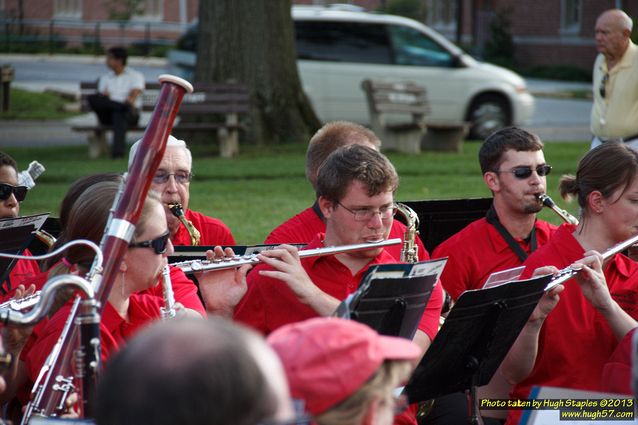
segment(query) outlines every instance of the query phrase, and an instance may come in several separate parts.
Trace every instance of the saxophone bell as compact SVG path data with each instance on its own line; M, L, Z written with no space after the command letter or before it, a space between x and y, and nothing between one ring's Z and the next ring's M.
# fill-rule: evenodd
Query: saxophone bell
M190 236L191 241L191 245L196 246L200 245L201 236L200 232L195 228L192 222L185 217L183 208L181 203L169 203L167 205L173 215L178 218L183 225L184 225Z

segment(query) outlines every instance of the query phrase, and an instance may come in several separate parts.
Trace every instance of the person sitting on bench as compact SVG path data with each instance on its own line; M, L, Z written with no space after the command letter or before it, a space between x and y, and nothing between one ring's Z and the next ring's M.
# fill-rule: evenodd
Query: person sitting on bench
M98 83L98 93L88 97L89 106L96 114L101 125L113 126L112 158L119 158L124 157L125 149L125 136L127 128L137 125L140 116L139 111L142 104L141 94L145 87L145 82L143 74L126 66L127 60L127 51L122 47L112 47L107 51L106 65L112 71L100 77ZM97 143L105 146L104 132L97 132L96 137L100 139Z

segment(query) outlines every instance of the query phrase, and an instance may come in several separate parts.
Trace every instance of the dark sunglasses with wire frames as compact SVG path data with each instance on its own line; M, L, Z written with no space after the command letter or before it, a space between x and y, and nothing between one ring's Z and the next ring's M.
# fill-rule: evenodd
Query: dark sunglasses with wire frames
M170 235L169 231L167 231L155 239L145 241L135 242L129 244L129 248L152 248L157 255L164 254L167 250L168 243Z
M515 167L510 170L493 170L493 172L498 173L511 173L518 179L526 179L531 176L534 169L538 175L538 176L542 177L546 176L550 173L552 169L551 165L547 164L537 166L535 169L529 166L523 166Z
M22 202L26 197L28 189L26 186L14 186L4 183L0 183L0 201L6 201L13 193L18 202Z

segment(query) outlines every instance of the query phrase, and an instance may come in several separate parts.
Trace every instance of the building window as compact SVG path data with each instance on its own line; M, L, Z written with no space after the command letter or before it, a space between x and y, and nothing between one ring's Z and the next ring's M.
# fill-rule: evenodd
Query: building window
M457 1L443 0L426 0L427 14L427 23L432 26L450 26L456 24Z
M148 19L163 19L163 0L141 0L141 6L140 10L143 11L137 16L141 18Z
M81 18L82 12L82 7L81 0L54 0L54 17L75 18Z
M562 0L561 5L561 28L562 32L577 32L580 30L581 22L581 0Z

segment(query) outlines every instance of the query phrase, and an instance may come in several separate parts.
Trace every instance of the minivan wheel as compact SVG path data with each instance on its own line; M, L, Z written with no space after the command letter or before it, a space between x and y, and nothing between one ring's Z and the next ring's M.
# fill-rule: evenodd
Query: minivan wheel
M469 139L484 140L492 133L511 124L509 106L507 102L500 96L492 94L480 95L473 102L467 117L470 124Z

